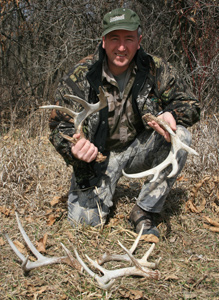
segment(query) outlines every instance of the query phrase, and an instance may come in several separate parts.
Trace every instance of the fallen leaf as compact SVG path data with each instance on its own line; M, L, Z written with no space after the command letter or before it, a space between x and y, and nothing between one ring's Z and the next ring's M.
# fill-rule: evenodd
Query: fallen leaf
M219 227L219 222L216 221L211 219L212 218L206 217L208 216L203 216L204 219L210 224L216 227Z
M206 224L203 224L204 228L208 229L213 232L219 233L219 228L218 227L210 226Z
M199 213L196 207L193 203L192 200L188 200L185 205L186 211L190 210L191 212L195 213Z
M143 295L143 292L142 291L130 290L131 294L135 297L130 298L134 300L142 299Z
M44 286L42 287L41 287L39 291L35 292L34 295L35 298L33 299L37 299L37 297L38 295L43 293L48 290L48 286Z
M42 253L45 253L46 251L46 246L48 235L46 232L43 237L44 238L41 238L37 243L36 241L37 250Z
M25 247L22 243L17 240L16 240L13 242L15 246L16 246L20 253L21 252L23 254L27 255L27 251Z
M206 199L204 198L203 197L201 205L197 208L199 213L203 211L205 208L206 203Z
M34 220L32 216L27 216L29 217L25 217L25 220L30 223L32 223Z
M70 241L74 241L75 239L74 234L73 236L72 232L69 232L68 230L67 235Z
M51 206L54 206L60 202L61 197L59 196L55 196L50 202Z
M189 179L184 177L184 175L183 175L179 177L178 176L177 181L188 181Z
M6 208L6 206L4 205L2 206L0 206L0 212L4 214L4 215L8 217L10 214L10 209Z
M169 274L171 275L167 275L164 279L165 281L174 280L179 280L179 277L174 274Z
M148 234L150 235L142 235L140 239L141 240L146 241L144 242L154 243L158 243L159 242L159 238L152 234Z
M143 292L141 291L132 290L128 290L126 291L119 291L119 292L123 298L129 299L132 300L139 300L143 298Z
M50 226L51 226L55 223L56 219L54 215L55 214L50 214L47 219L47 225Z
M4 242L3 238L0 237L0 246L4 246L5 244L5 240Z

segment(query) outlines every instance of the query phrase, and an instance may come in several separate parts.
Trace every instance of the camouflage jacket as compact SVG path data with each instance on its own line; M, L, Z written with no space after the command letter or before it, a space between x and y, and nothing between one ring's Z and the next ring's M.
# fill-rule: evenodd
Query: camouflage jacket
M134 113L138 115L140 119L145 113L149 112L155 115L161 111L168 111L172 113L177 123L187 127L192 125L200 119L200 111L199 102L192 93L182 79L171 65L160 58L147 54L140 47L135 56L135 64L137 68L136 76L131 91L131 99ZM100 44L97 52L92 56L86 58L80 62L65 76L61 80L55 94L55 104L71 108L73 110L81 110L80 105L64 97L65 93L75 95L91 103L95 103L99 101L97 96L99 92L99 86L103 86L102 79L102 67L105 56L105 51ZM68 116L58 111L53 111L50 118L50 130L51 128L50 140L56 149L63 157L67 164L73 166L77 182L81 188L96 185L108 161L102 163L86 163L78 160L71 155L70 143L61 137L60 132L65 134L71 136L75 133L73 120ZM108 128L108 107L105 108L89 117L85 122L83 128L86 137L98 147L99 151L105 154L105 143L107 138ZM146 123L145 125L142 120L142 127L147 130L151 130Z

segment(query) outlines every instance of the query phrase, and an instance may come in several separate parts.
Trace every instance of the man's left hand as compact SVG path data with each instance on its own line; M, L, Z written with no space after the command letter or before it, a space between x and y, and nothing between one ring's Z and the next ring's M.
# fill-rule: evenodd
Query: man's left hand
M154 121L148 122L148 124L151 127L161 135L164 137L167 142L169 142L171 141L170 134L162 127L156 122ZM176 131L176 121L173 116L170 112L164 112L164 113L158 116L158 118L163 120L164 121L169 124L169 125L173 131Z

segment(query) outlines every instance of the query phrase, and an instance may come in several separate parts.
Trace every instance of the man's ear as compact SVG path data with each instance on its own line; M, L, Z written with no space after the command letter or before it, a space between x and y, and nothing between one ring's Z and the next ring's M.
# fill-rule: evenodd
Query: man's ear
M140 44L142 39L142 35L140 35L138 43L138 49L140 49Z
M105 49L105 36L103 36L102 39L102 48Z

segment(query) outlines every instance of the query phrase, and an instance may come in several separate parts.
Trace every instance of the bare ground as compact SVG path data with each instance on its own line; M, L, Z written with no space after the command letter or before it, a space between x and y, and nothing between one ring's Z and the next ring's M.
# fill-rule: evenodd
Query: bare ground
M118 239L129 249L136 238L128 221L128 216L134 204L143 180L129 180L123 177L119 182L115 197L115 206L108 224L102 228L96 228L81 226L73 229L67 221L67 195L70 181L71 169L66 167L62 159L55 151L48 141L48 130L41 131L36 117L36 124L29 124L22 130L15 130L9 134L2 137L0 143L1 162L0 163L0 259L1 263L0 274L0 299L7 299L151 299L219 299L219 238L218 233L219 211L219 114L213 114L209 116L203 116L202 121L191 129L193 136L193 147L200 154L198 158L189 155L186 166L168 197L163 212L157 219L161 237L149 260L154 261L161 257L159 268L162 277L159 281L133 276L118 278L111 289L107 291L100 289L93 278L84 272L79 272L63 264L48 266L35 269L25 276L21 268L21 263L9 246L4 234L6 232L25 255L30 254L30 260L34 259L26 247L18 228L15 217L16 210L25 229L33 244L38 247L45 248L43 254L50 256L60 256L64 254L60 243L64 244L71 252L75 247L86 262L85 253L94 259L99 257L106 251L114 253L124 253L118 244ZM141 240L135 252L135 257L140 258L151 244L147 241ZM128 264L118 262L105 264L106 269L119 268ZM36 134L37 138L29 138L33 130Z

